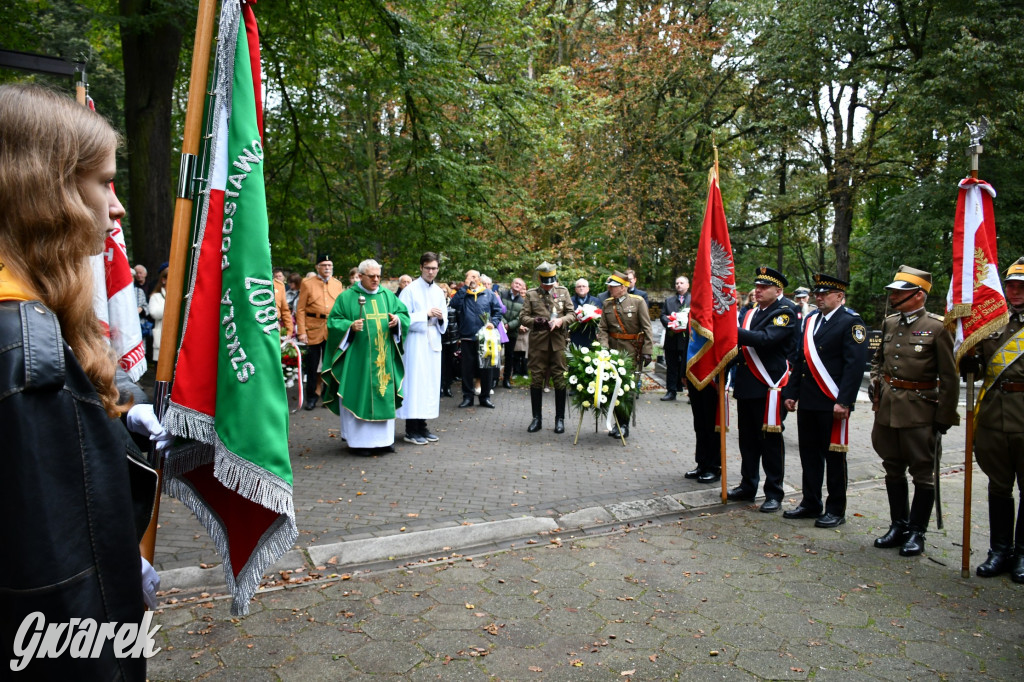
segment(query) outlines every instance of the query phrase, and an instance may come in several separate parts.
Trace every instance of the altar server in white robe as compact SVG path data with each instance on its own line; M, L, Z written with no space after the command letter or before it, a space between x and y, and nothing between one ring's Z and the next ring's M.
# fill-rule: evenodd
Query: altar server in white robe
M448 323L446 296L434 281L438 273L439 259L437 253L427 252L420 257L421 276L401 290L399 298L408 308L411 322L405 345L404 361L405 369L404 401L395 416L406 420L405 442L420 445L438 441L438 437L428 429L426 419L435 419L439 416L442 339Z

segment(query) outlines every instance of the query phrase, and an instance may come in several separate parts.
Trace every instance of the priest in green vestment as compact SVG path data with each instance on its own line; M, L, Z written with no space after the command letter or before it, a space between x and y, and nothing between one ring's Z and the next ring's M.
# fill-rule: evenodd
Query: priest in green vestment
M339 295L327 320L328 331L325 363L322 373L326 386L324 405L341 418L341 432L351 450L364 454L382 451L393 451L395 413L402 402L404 373L402 340L409 331L410 318L407 307L387 288L380 286L381 265L371 258L359 264L359 281Z

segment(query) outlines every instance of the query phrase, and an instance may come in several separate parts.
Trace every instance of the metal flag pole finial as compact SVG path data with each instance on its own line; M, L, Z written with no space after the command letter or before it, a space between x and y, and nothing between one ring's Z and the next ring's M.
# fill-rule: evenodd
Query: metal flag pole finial
M971 177L977 179L979 170L978 161L979 157L983 151L983 147L980 141L987 135L989 128L989 122L986 116L982 116L980 121L967 123L966 126L970 134L970 143L968 152L971 157Z

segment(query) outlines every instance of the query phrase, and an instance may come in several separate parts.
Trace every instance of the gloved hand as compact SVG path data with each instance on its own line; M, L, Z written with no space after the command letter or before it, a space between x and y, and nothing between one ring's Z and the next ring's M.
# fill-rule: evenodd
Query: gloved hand
M546 330L550 329L550 323L548 319L539 317L534 319L534 324L533 326L535 330Z
M148 436L150 440L154 442L157 450L167 449L174 437L166 431L156 416L152 405L140 404L132 407L127 415L127 426L130 431L139 435Z
M982 369L980 359L975 355L966 355L960 359L959 366L959 374L965 381L969 372L973 375L975 380L977 380Z
M651 355L644 354L641 357L642 366L645 366L651 363L652 359Z
M156 593L159 589L161 581L159 575L148 561L143 557L141 557L141 575L144 601L149 609L156 609L158 601Z
M942 435L946 434L950 427L950 425L941 423L936 421L933 425L933 431L937 434Z

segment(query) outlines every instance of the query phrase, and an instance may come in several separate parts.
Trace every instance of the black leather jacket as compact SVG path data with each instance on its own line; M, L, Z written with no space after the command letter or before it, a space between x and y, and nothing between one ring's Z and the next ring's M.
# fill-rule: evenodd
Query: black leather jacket
M17 631L26 615L42 611L47 623L68 623L73 619L93 618L97 624L140 622L144 611L140 573L138 526L149 518L134 518L127 452L139 453L121 422L108 418L97 393L61 336L57 317L39 301L0 301L0 458L3 472L0 481L0 545L4 558L0 565L0 637L3 641L3 665L8 668ZM72 657L66 653L58 658L33 659L22 673L32 679L145 679L145 659L115 659L109 640L98 659ZM153 486L149 491L148 510L152 511Z

